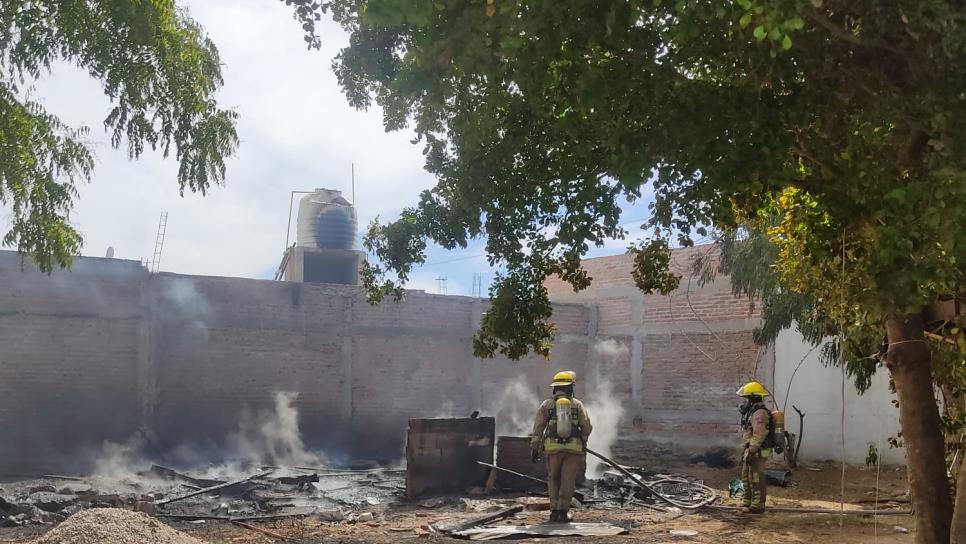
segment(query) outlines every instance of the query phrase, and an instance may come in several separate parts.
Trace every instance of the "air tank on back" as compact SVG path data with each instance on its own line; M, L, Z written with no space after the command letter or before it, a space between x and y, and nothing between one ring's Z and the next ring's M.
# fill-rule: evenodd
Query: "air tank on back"
M357 218L355 209L352 204L343 197L341 191L319 188L300 199L297 221L297 245L309 248L349 250L354 249L357 227Z

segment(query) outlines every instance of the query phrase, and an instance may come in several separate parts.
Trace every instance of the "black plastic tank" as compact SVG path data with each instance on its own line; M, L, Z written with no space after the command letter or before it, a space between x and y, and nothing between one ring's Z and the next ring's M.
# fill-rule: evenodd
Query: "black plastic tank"
M355 208L342 195L341 191L320 188L300 199L297 221L297 244L303 247L329 249L354 250L357 229L357 218Z

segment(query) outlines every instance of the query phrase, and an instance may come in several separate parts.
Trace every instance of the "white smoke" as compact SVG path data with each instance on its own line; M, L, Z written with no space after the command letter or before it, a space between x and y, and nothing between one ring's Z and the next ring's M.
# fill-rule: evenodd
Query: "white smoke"
M133 438L126 443L122 444L105 441L96 457L92 475L95 479L108 482L137 481L138 473L148 468L150 464L141 455L141 444L137 438Z
M272 409L262 410L254 414L250 412L243 413L238 432L229 437L229 443L243 460L279 466L321 466L326 463L321 457L307 450L300 434L298 420L299 416L296 408L293 404L299 394L290 392L276 392Z
M166 285L162 294L180 313L184 324L200 334L206 340L208 328L206 323L212 314L212 309L206 298L197 290L194 280L186 278L174 278Z
M527 436L531 433L535 415L541 401L529 385L521 378L505 387L502 393L491 407L490 412L496 417L497 435L502 436Z
M606 339L604 340L599 340L592 346L592 352L598 359L605 358L609 363L614 364L620 356L629 355L629 347L623 344L614 339Z
M445 400L437 408L435 414L429 419L444 419L460 417L466 417L470 414L464 414L460 415L457 410L456 403L451 400Z
M588 443L589 448L607 457L611 457L612 449L618 438L620 423L624 414L624 408L620 399L615 395L613 384L607 377L590 381L584 402L590 415L593 427L593 431ZM611 339L596 342L592 348L592 364L597 365L598 375L600 370L605 365L611 368L615 366L619 358L629 354L628 347ZM607 468L596 456L587 455L588 476L597 476Z

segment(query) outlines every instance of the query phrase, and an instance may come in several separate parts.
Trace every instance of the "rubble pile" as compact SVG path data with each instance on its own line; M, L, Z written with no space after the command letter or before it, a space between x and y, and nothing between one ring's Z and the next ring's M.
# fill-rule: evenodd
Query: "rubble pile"
M228 481L209 481L214 485L175 495L169 495L153 503L158 516L179 519L218 519L253 520L280 517L317 515L322 519L333 521L349 519L378 507L383 508L400 497L405 489L401 473L384 469L358 470L311 469L263 467L261 471L249 477ZM174 481L184 480L184 475L177 474Z
M35 544L203 544L203 542L169 527L159 521L144 514L115 508L98 508L78 512L37 540Z
M87 507L104 507L120 505L120 497L115 494L104 494L94 490L91 486L83 483L66 483L50 477L13 483L9 491L0 488L0 527L9 527L36 524L47 524L61 522L69 516Z
M0 491L0 527L9 527L60 523L75 513L91 508L122 508L173 520L254 520L298 516L315 516L324 521L348 521L383 510L402 496L405 489L401 472L382 468L353 470L265 467L235 467L232 479L193 476L153 464L150 469L120 478L50 476L4 483ZM239 477L247 469L250 475Z

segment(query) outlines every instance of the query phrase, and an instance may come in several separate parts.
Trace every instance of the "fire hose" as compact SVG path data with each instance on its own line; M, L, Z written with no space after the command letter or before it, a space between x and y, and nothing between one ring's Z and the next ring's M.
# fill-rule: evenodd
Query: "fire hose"
M673 506L684 509L693 510L709 505L718 499L717 493L710 487L683 479L671 478L663 478L654 482L649 483L645 482L641 476L634 474L605 456L585 447L586 452L600 459L619 471L633 482L653 495ZM697 487L701 492L702 498L696 502L686 502L668 496L660 492L652 485L666 482L679 483L686 483L691 486Z

